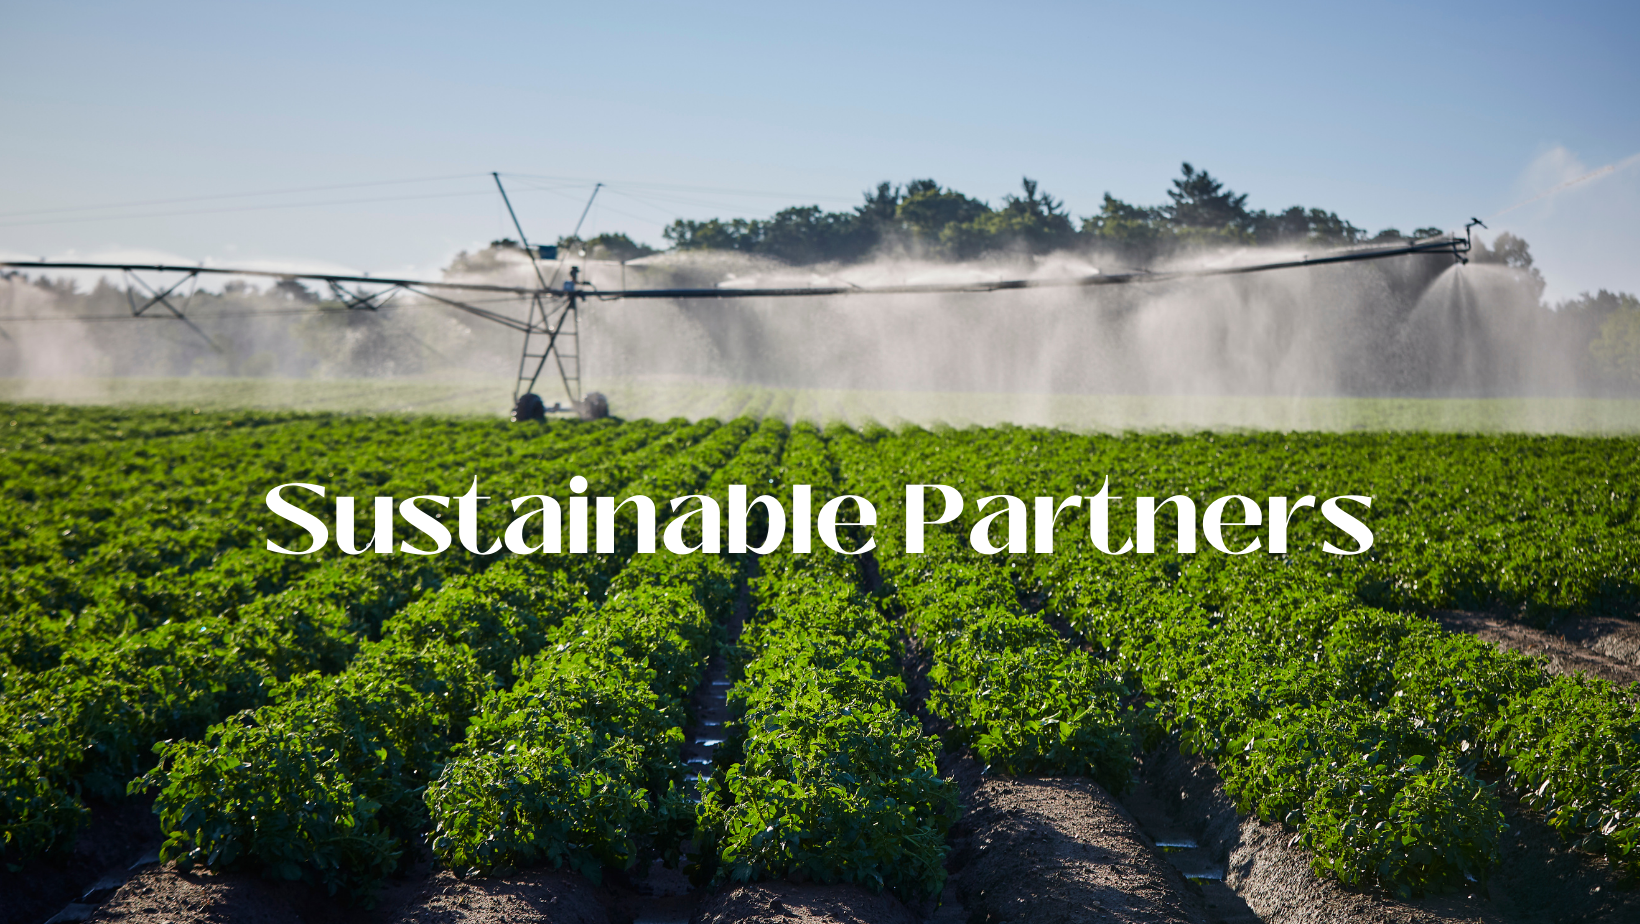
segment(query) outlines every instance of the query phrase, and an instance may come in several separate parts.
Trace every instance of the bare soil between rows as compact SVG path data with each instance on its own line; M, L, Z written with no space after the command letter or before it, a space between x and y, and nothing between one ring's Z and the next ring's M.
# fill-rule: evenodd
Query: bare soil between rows
M1566 617L1546 629L1537 629L1500 615L1467 611L1438 611L1432 615L1448 631L1470 634L1501 647L1545 658L1545 670L1558 674L1580 672L1624 686L1640 681L1640 622L1597 616Z
M28 862L15 871L0 865L0 924L40 924L89 892L98 897L125 880L131 866L157 850L163 840L158 823L150 810L151 800L133 799L118 802L88 801L92 819L66 855Z
M1123 806L1088 778L984 778L971 758L962 758L951 774L963 784L966 811L952 833L947 892L967 910L966 920L974 922L1026 921L1059 924L1088 921L1130 922L1134 924L1208 924L1202 897L1144 836Z

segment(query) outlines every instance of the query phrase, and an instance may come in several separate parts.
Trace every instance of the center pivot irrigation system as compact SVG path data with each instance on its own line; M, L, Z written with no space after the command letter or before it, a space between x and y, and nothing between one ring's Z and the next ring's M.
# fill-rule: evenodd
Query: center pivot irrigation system
M347 310L378 310L402 294L415 295L523 333L523 340L513 398L513 420L542 419L546 413L574 413L584 418L607 417L607 401L597 392L583 394L580 363L579 311L585 300L646 299L697 300L712 299L982 293L1033 288L1081 288L1236 275L1421 254L1445 254L1466 263L1473 226L1485 224L1474 218L1465 227L1463 236L1445 235L1396 245L1342 249L1292 260L1225 267L1152 272L1140 271L1042 279L999 280L952 284L746 288L722 286L709 288L601 289L580 278L580 268L572 265L560 285L565 255L556 246L530 246L498 174L492 174L534 273L537 286L523 287L342 275L163 264L0 261L0 268L19 270L79 270L119 272L126 278L130 314L76 320L166 319L180 321L211 343L184 311L203 274L317 282L326 285ZM478 306L455 296L467 293L512 295L528 302L524 319ZM546 406L534 390L550 359L554 361L568 402ZM571 237L576 237L602 184L597 184ZM162 280L151 284L141 273L159 274ZM543 272L543 263L552 263L551 275ZM187 299L177 295L186 285Z

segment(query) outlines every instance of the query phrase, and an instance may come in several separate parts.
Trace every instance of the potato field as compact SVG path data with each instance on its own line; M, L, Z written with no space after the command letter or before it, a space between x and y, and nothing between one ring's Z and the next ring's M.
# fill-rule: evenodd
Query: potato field
M1640 709L1625 679L1640 655L1611 648L1640 618L1640 439L1405 433L1081 434L1051 429L818 426L770 419L553 422L0 405L0 907L0 922L44 921L71 904L92 920L232 920L230 892L250 889L260 913L306 920L1413 921L1640 921ZM507 529L515 496L570 498L578 475L588 497L654 497L664 529L672 497L768 494L793 511L794 487L871 499L877 524L838 528L853 555L783 543L767 554L640 552L632 507L619 508L612 551L420 555L370 550L371 498L482 493L477 539L486 547ZM1134 497L1370 497L1371 549L1353 556L1324 549L1353 543L1314 510L1292 511L1282 554L1264 526L1225 526L1240 554L1178 551L1170 507L1151 553L1106 554L1090 542L1087 506L1048 522L1053 551L975 551L979 497L1089 497L1108 484L1113 543L1134 534ZM307 543L263 498L287 482L325 485L328 496L285 495L335 526L335 496L357 497L357 553L272 554ZM906 552L906 484L946 484L969 504ZM1559 650L1610 662L1611 673L1569 669ZM98 895L81 895L113 867L124 871ZM752 537L769 528L765 508L753 507ZM1584 645L1573 628L1606 626Z

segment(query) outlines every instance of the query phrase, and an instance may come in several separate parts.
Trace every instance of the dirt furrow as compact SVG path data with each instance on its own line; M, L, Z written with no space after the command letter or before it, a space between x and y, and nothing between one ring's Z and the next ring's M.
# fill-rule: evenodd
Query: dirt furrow
M1547 660L1546 670L1559 674L1581 672L1625 686L1640 680L1640 624L1607 617L1569 617L1558 622L1549 630L1536 629L1505 617L1466 611L1438 611L1432 615L1447 631L1468 633L1499 646L1528 654L1544 656Z
M971 758L962 758L951 770L964 787L966 812L953 831L948 890L967 908L967 921L1025 921L1055 924L1089 921L1202 924L1208 921L1199 892L1147 841L1123 806L1087 778L985 778Z
M915 924L919 919L901 903L886 893L874 894L855 884L800 884L782 881L733 885L706 899L692 920L692 924Z

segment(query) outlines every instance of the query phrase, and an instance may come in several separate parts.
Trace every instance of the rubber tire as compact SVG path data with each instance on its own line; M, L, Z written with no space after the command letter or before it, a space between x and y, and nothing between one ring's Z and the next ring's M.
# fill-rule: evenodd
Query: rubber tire
M577 406L578 414L582 420L595 420L605 418L609 416L608 404L607 399L602 393L592 392L587 394Z
M545 419L545 410L544 403L540 397L533 393L526 393L518 399L511 417L513 422L540 421Z

